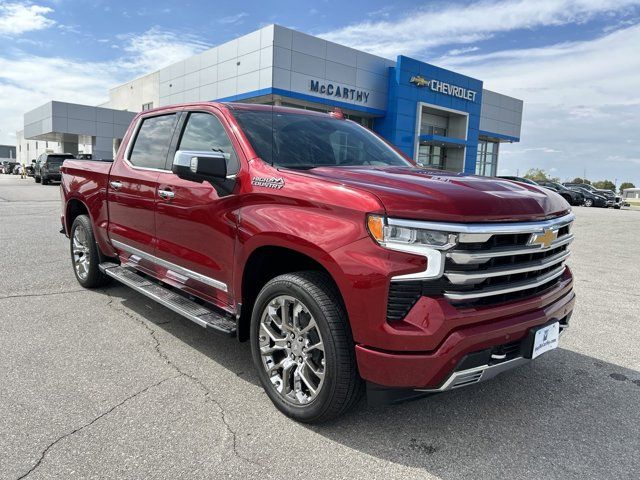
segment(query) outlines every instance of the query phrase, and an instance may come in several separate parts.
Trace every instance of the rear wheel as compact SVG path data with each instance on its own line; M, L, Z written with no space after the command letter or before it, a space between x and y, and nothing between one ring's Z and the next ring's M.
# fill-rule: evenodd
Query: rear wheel
M99 270L100 255L98 249L92 229L92 225L90 219L87 215L79 215L74 221L71 228L70 237L70 248L72 264L76 278L81 285L86 288L93 288L105 285L109 282L110 278Z
M39 176L35 176L34 174L34 177L35 183L40 183L41 181L41 177Z
M43 176L41 178L41 184L43 185L47 185L49 182L47 177Z
M593 205L593 200L591 199L586 199L584 203L584 206L588 207L592 207Z
M354 345L345 312L335 287L327 275L320 272L308 271L282 275L269 281L258 295L252 315L251 332L252 355L262 385L275 406L286 415L301 422L317 423L329 420L343 414L359 399L363 391L363 383L357 372Z

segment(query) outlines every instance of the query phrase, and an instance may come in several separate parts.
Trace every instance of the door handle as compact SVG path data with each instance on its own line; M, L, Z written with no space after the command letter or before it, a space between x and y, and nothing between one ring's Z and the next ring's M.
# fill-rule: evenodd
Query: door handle
M115 190L118 190L122 185L122 183L118 181L110 181L109 183L111 187Z
M161 198L166 199L170 199L174 198L175 194L170 190L158 190L158 194Z

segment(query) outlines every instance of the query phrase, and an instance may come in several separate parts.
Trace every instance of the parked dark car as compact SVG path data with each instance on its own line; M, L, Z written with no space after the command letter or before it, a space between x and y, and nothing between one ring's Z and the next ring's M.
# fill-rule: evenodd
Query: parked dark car
M58 154L43 153L39 156L34 165L34 178L36 183L42 183L42 185L46 185L51 181L60 181L61 177L60 168L65 159L75 159L74 155L66 153Z
M88 153L78 153L75 158L79 160L92 160L92 154Z
M513 176L500 176L496 177L499 178L526 183L532 185L537 186L540 185L536 182L532 180L523 177Z
M18 162L9 162L9 172L7 173L10 173L14 175L19 175L20 173L20 163Z
M35 173L35 165L36 161L37 160L33 159L30 165L26 166L25 171L26 169L26 175L30 177L34 177Z
M580 186L576 186L572 187L567 187L571 190L576 191L580 193L584 196L584 206L591 207L607 207L609 201L604 196L592 193L592 192Z
M611 207L620 208L621 202L621 197L617 196L613 191L605 189L598 189L588 184L580 184L568 182L569 183L564 183L565 186L570 187L579 187L585 189L593 194L602 196L606 198L607 202L607 207Z
M551 188L563 197L570 205L574 206L583 205L585 199L583 194L569 189L560 183L548 181L539 181L538 184L546 188Z
M10 161L6 161L4 162L3 163L4 167L3 169L3 173L8 175L9 174L13 174L14 172L15 167L21 165L17 162Z

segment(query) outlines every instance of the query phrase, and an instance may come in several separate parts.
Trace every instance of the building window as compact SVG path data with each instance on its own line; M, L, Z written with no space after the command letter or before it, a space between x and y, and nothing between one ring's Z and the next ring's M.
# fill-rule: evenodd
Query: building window
M498 157L499 143L485 140L480 140L478 144L476 168L476 175L491 176L496 176Z
M420 166L431 168L444 170L445 168L446 149L440 146L434 145L425 145L427 144L419 146L417 162Z
M149 102L142 105L142 111L146 111L152 109L153 107L153 102Z

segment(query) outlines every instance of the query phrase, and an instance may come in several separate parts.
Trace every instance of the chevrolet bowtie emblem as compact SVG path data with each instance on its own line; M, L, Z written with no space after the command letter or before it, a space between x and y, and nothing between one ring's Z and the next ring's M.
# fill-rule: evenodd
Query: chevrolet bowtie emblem
M541 247L548 248L557 238L558 234L557 230L548 229L543 232L544 233L538 234L533 233L529 241L529 245L537 245Z
M410 83L412 83L419 87L425 87L430 85L430 81L419 75L417 76L412 76L410 79Z

